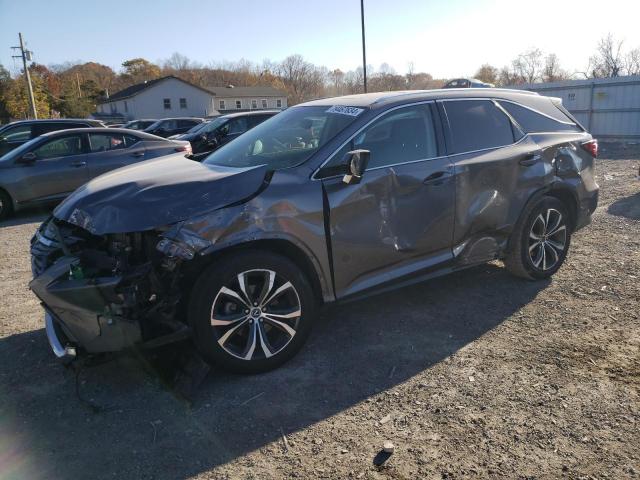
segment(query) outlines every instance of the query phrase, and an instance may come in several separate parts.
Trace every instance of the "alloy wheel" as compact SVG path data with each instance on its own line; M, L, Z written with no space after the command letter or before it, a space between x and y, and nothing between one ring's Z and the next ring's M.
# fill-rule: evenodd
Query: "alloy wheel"
M220 347L226 352L234 357L248 361L269 358L281 352L291 341L296 334L302 312L300 299L297 291L291 283L273 270L255 269L239 273L234 280L221 287L216 295L211 308L211 324Z
M534 267L540 270L545 271L552 269L559 263L565 250L567 242L567 227L561 212L553 208L549 208L544 212L540 213L534 220L529 233L529 258Z

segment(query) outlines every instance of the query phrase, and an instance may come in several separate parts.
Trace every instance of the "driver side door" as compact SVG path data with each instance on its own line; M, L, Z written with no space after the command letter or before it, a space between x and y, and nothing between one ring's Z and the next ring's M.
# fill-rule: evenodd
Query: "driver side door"
M324 179L323 184L328 206L329 232L333 261L336 297L341 298L390 281L423 273L452 259L451 241L453 236L455 191L451 161L443 153L441 129L433 101L393 109L379 117L358 133L331 158L325 167L334 171L337 164L344 163L350 150L361 149L370 151L369 165L359 184L344 184L341 176Z

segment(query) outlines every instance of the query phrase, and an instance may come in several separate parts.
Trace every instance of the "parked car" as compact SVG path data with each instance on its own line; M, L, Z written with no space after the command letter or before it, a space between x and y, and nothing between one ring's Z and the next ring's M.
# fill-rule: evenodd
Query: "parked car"
M159 120L153 119L140 119L138 120L133 120L128 122L123 125L123 129L124 128L135 130L144 130Z
M68 359L80 352L116 351L148 342L163 343L188 332L203 357L225 368L242 372L260 372L276 367L294 355L306 340L320 304L364 296L502 258L511 273L532 280L549 278L562 266L573 232L587 225L598 201L598 187L593 178L597 142L555 99L523 91L492 89L453 89L405 93L386 92L317 100L289 108L212 153L201 163L174 157L125 168L93 180L67 198L41 226L32 241L33 291L43 304L49 340L57 356Z
M0 218L7 217L12 212L26 207L58 201L92 178L111 170L145 160L180 152L179 157L192 153L189 142L172 141L148 134L124 129L100 128L87 128L85 129L72 129L47 133L24 144L0 158Z
M29 120L12 122L0 128L0 157L30 140L48 132L74 128L104 127L105 126L101 121L88 119L61 119L47 120Z
M180 137L191 134L204 128L210 123L210 120L205 119L202 123L197 124L190 129L186 132L181 134L176 134L166 138L175 139L180 139Z
M200 128L195 127L187 133L177 136L175 138L188 141L190 142L193 150L192 158L196 160L200 160L213 151L217 149L280 112L279 110L263 110L261 111L246 112L227 114L216 118Z
M480 80L473 78L460 78L451 80L445 84L442 88L492 88L496 86L490 83L484 82Z
M201 118L195 118L187 117L185 118L167 118L159 120L142 130L148 133L160 136L165 138L174 135L184 133L196 125L205 121Z

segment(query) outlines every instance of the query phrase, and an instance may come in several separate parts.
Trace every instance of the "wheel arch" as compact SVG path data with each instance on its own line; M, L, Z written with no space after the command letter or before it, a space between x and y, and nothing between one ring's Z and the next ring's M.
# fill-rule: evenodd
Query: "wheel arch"
M570 224L572 231L576 225L578 210L578 202L577 195L571 187L562 183L558 182L538 190L532 194L523 206L518 216L517 221L513 224L515 230L515 226L520 225L526 212L528 211L530 206L545 196L550 196L556 198L568 207L570 215ZM513 229L508 242L507 251L510 251L513 234Z
M9 198L10 204L10 212L8 213L14 212L18 210L17 205L17 203L15 199L7 189L2 186L0 186L0 193L4 195Z
M309 281L315 297L319 304L335 300L330 284L324 277L318 261L312 253L303 247L287 239L279 238L262 238L220 248L198 258L189 268L188 277L194 279L209 265L229 255L246 250L265 251L281 255L289 259L301 269Z

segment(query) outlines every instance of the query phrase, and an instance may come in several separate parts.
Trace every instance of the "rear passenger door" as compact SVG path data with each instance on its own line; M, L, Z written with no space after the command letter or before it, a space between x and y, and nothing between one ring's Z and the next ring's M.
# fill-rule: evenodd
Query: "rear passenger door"
M490 99L457 99L438 102L447 134L447 142L455 172L456 192L456 209L452 249L462 264L482 262L493 259L505 246L512 227L530 196L544 185L545 167L540 148L529 136L525 136L511 121L505 111Z
M113 132L115 133L91 133L88 135L89 141L89 152L88 156L89 170L89 177L93 178L101 174L145 159L145 149L142 143L137 136Z
M323 169L333 171L344 163L345 156L350 150L363 149L371 151L369 165L360 183L348 185L342 182L342 175L323 180L328 206L336 295L341 297L400 278L411 276L447 262L452 258L451 248L454 208L454 188L450 159L441 154L438 115L433 103L422 103L393 109L379 117L357 134L332 157Z

